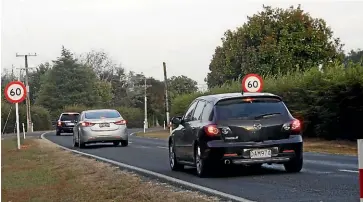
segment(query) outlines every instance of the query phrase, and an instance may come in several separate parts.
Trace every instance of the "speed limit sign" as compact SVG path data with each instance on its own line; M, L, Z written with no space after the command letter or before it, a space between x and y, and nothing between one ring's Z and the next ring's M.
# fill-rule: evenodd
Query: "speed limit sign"
M15 104L15 103L19 103L22 102L26 98L26 94L27 94L25 85L22 82L18 81L13 81L9 83L8 83L6 87L5 88L5 96L8 101Z
M263 81L262 77L256 74L249 74L245 76L242 81L242 88L244 92L261 92L263 88Z

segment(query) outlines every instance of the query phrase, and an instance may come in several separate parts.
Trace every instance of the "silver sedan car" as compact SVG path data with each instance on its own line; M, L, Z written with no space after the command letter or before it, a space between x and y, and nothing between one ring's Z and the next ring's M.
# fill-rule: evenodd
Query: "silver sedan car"
M122 146L128 146L127 123L118 111L113 109L99 109L97 110L91 110L83 111L79 116L73 129L73 147L85 147L86 144L103 142L101 143L112 142L116 147L121 143Z

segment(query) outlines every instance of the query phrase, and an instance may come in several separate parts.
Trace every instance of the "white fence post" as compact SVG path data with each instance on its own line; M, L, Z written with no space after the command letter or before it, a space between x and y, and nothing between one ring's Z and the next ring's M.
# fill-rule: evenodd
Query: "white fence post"
M360 202L363 202L363 139L359 139L357 140L358 148L358 157L359 173L359 182L360 198Z

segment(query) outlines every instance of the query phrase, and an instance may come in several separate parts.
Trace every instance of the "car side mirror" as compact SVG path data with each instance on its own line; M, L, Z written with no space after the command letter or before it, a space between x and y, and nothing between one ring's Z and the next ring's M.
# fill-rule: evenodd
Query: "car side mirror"
M182 123L182 121L181 117L173 117L171 120L172 124L176 125L177 126Z

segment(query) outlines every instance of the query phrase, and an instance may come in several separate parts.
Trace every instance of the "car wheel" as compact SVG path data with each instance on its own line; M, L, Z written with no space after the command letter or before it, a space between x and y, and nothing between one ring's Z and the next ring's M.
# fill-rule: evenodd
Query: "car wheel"
M205 177L209 175L209 171L208 164L206 159L201 158L201 150L199 146L197 146L197 148L195 150L195 163L197 174L200 177Z
M113 145L116 146L120 145L120 142L119 141L115 141L114 140Z
M128 146L128 140L122 140L121 143L122 146L124 147Z
M291 173L300 172L303 166L303 158L296 158L284 164L285 170L288 172L293 172Z
M59 132L58 130L56 133L56 136L60 136L61 134L60 130Z
M184 169L184 165L178 163L176 159L175 151L173 143L173 141L171 141L169 145L169 163L171 170L175 171L179 171Z

